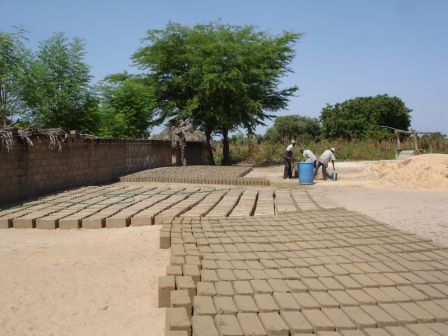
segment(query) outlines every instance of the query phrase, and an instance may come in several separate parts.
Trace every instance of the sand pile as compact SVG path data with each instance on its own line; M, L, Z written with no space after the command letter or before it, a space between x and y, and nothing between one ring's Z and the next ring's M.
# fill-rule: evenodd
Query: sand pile
M448 155L444 154L426 154L413 157L403 161L382 161L375 163L364 171L362 175L367 176L375 180L372 184L378 186L389 188L412 189L441 190L448 190Z

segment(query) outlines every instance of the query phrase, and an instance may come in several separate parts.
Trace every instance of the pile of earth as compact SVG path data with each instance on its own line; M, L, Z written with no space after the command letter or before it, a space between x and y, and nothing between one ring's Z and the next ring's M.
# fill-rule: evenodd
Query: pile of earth
M448 190L448 154L424 154L411 157L403 161L380 161L373 164L366 169L362 174L365 177L369 177L372 181L373 185L389 188L410 189L443 190Z

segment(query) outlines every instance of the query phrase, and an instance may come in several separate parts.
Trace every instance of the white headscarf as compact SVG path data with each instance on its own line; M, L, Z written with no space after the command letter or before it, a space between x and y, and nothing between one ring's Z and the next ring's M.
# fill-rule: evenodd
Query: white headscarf
M287 146L286 151L292 151L293 147L293 145L291 144Z

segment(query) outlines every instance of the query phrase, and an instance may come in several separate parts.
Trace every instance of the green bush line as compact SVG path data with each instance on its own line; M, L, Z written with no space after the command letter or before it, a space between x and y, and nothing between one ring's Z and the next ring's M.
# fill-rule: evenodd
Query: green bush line
M392 140L383 141L367 140L354 140L350 141L344 140L323 140L325 141L302 143L297 143L294 148L294 160L301 160L300 148L304 148L311 149L318 158L324 150L332 147L336 147L336 156L338 161L380 160L386 160L395 159L396 146L396 142ZM282 163L284 152L287 144L279 143L265 142L249 145L246 143L231 143L230 148L231 158L233 163L251 163L255 164L272 163ZM448 140L440 140L431 143L432 153L439 153L448 154ZM215 155L215 162L220 165L222 157L222 145L217 143ZM421 139L419 142L419 147L425 153L430 153L430 143ZM413 149L414 145L412 141L406 141L401 144L401 149Z

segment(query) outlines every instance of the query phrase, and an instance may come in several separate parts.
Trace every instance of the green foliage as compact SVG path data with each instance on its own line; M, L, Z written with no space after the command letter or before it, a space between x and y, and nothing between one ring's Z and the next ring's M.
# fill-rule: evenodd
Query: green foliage
M174 23L169 23L164 30L149 30L144 44L133 56L135 63L142 69L147 71L146 77L149 84L153 89L158 108L158 121L172 121L187 120L204 131L209 140L213 132L220 133L226 138L228 132L241 126L251 132L256 125L271 117L270 113L285 107L289 98L298 88L279 89L280 79L289 71L288 66L295 54L293 45L299 38L301 34L286 32L277 37L273 37L264 32L259 32L252 26L237 26L214 23L198 25L189 27Z
M33 121L44 127L60 127L68 129L75 129L95 132L98 126L99 118L97 111L98 102L89 85L90 78L88 65L84 61L84 44L80 39L75 37L71 41L65 37L63 33L57 33L48 39L40 43L39 49L34 60L29 64L28 77L24 84L24 99L31 110L31 116Z
M290 115L286 116L280 116L276 118L273 126L266 131L265 138L267 140L277 142L288 142L292 139L299 141L309 141L317 139L320 134L320 125L318 119L304 116L294 115Z
M11 117L24 114L26 107L22 98L22 94L23 80L25 76L26 64L30 61L31 53L24 45L25 38L23 29L19 29L15 32L0 32L0 125L4 125L11 122Z
M348 100L342 103L338 103L333 106L331 104L324 107L321 113L322 129L323 136L330 139L341 138L349 140L352 139L382 139L387 138L390 134L389 130L378 128L379 125L392 127L400 129L408 129L410 125L410 114L411 110L405 106L404 102L399 97L391 97L386 94L373 97L361 97Z
M108 75L99 88L102 97L100 110L101 120L100 135L121 138L147 138L149 135L149 129L152 125L152 114L155 109L153 95L150 89L144 84L143 80L137 77L128 75L127 73Z

